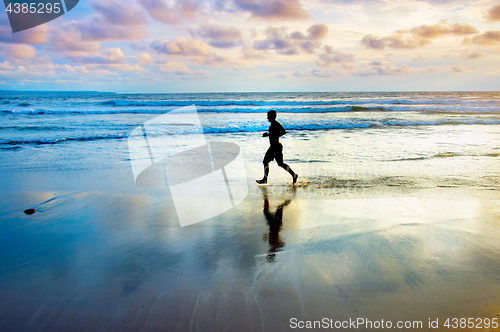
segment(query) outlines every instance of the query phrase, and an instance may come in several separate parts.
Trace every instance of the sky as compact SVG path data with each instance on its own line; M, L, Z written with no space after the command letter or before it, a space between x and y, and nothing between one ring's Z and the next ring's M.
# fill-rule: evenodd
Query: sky
M80 0L77 6L66 14L46 24L13 34L5 10L0 11L0 90L107 91L122 93L215 92L362 91L449 91L500 90L500 1L460 0L124 0Z

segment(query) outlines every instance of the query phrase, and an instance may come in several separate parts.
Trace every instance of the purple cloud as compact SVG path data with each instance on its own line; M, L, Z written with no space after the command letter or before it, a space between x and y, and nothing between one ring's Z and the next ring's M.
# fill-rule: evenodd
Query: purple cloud
M224 12L248 12L252 17L267 20L297 20L310 18L310 16L302 7L298 0L218 0L215 4L215 9Z
M197 29L191 29L190 32L193 37L199 37L208 40L210 45L214 47L221 48L229 48L237 46L241 44L242 35L240 31L236 27L230 26L207 25L201 27Z
M338 64L340 63L344 63L353 62L354 60L354 56L353 54L343 53L340 52L335 50L330 46L325 46L324 48L324 52L321 54L319 54L319 59L317 63L320 66L326 67L329 66L334 63Z

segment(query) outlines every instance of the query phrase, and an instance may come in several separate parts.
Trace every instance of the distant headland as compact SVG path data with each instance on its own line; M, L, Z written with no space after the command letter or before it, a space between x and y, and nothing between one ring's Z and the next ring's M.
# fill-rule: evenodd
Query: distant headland
M22 94L73 94L71 95L80 94L116 94L116 92L111 92L89 91L34 91L12 90L0 90L0 95L11 94L21 95Z

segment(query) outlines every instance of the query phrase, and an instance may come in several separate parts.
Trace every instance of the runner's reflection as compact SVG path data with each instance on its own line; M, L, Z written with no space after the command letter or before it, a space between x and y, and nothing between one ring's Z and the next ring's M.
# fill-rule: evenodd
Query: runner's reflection
M267 188L264 188L264 206L263 211L268 223L269 228L269 232L264 234L263 240L269 242L269 252L267 256L267 260L269 263L273 263L277 252L281 251L285 244L282 240L279 233L281 229L283 221L283 211L284 207L290 204L292 200L290 199L285 200L282 204L278 205L275 212L271 212L269 206L270 206L267 193Z

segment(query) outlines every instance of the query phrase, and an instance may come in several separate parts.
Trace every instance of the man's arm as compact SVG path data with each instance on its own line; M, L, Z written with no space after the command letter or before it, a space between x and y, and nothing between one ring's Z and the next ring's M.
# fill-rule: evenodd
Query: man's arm
M278 123L279 125L279 137L280 137L286 134L286 131L282 125Z

